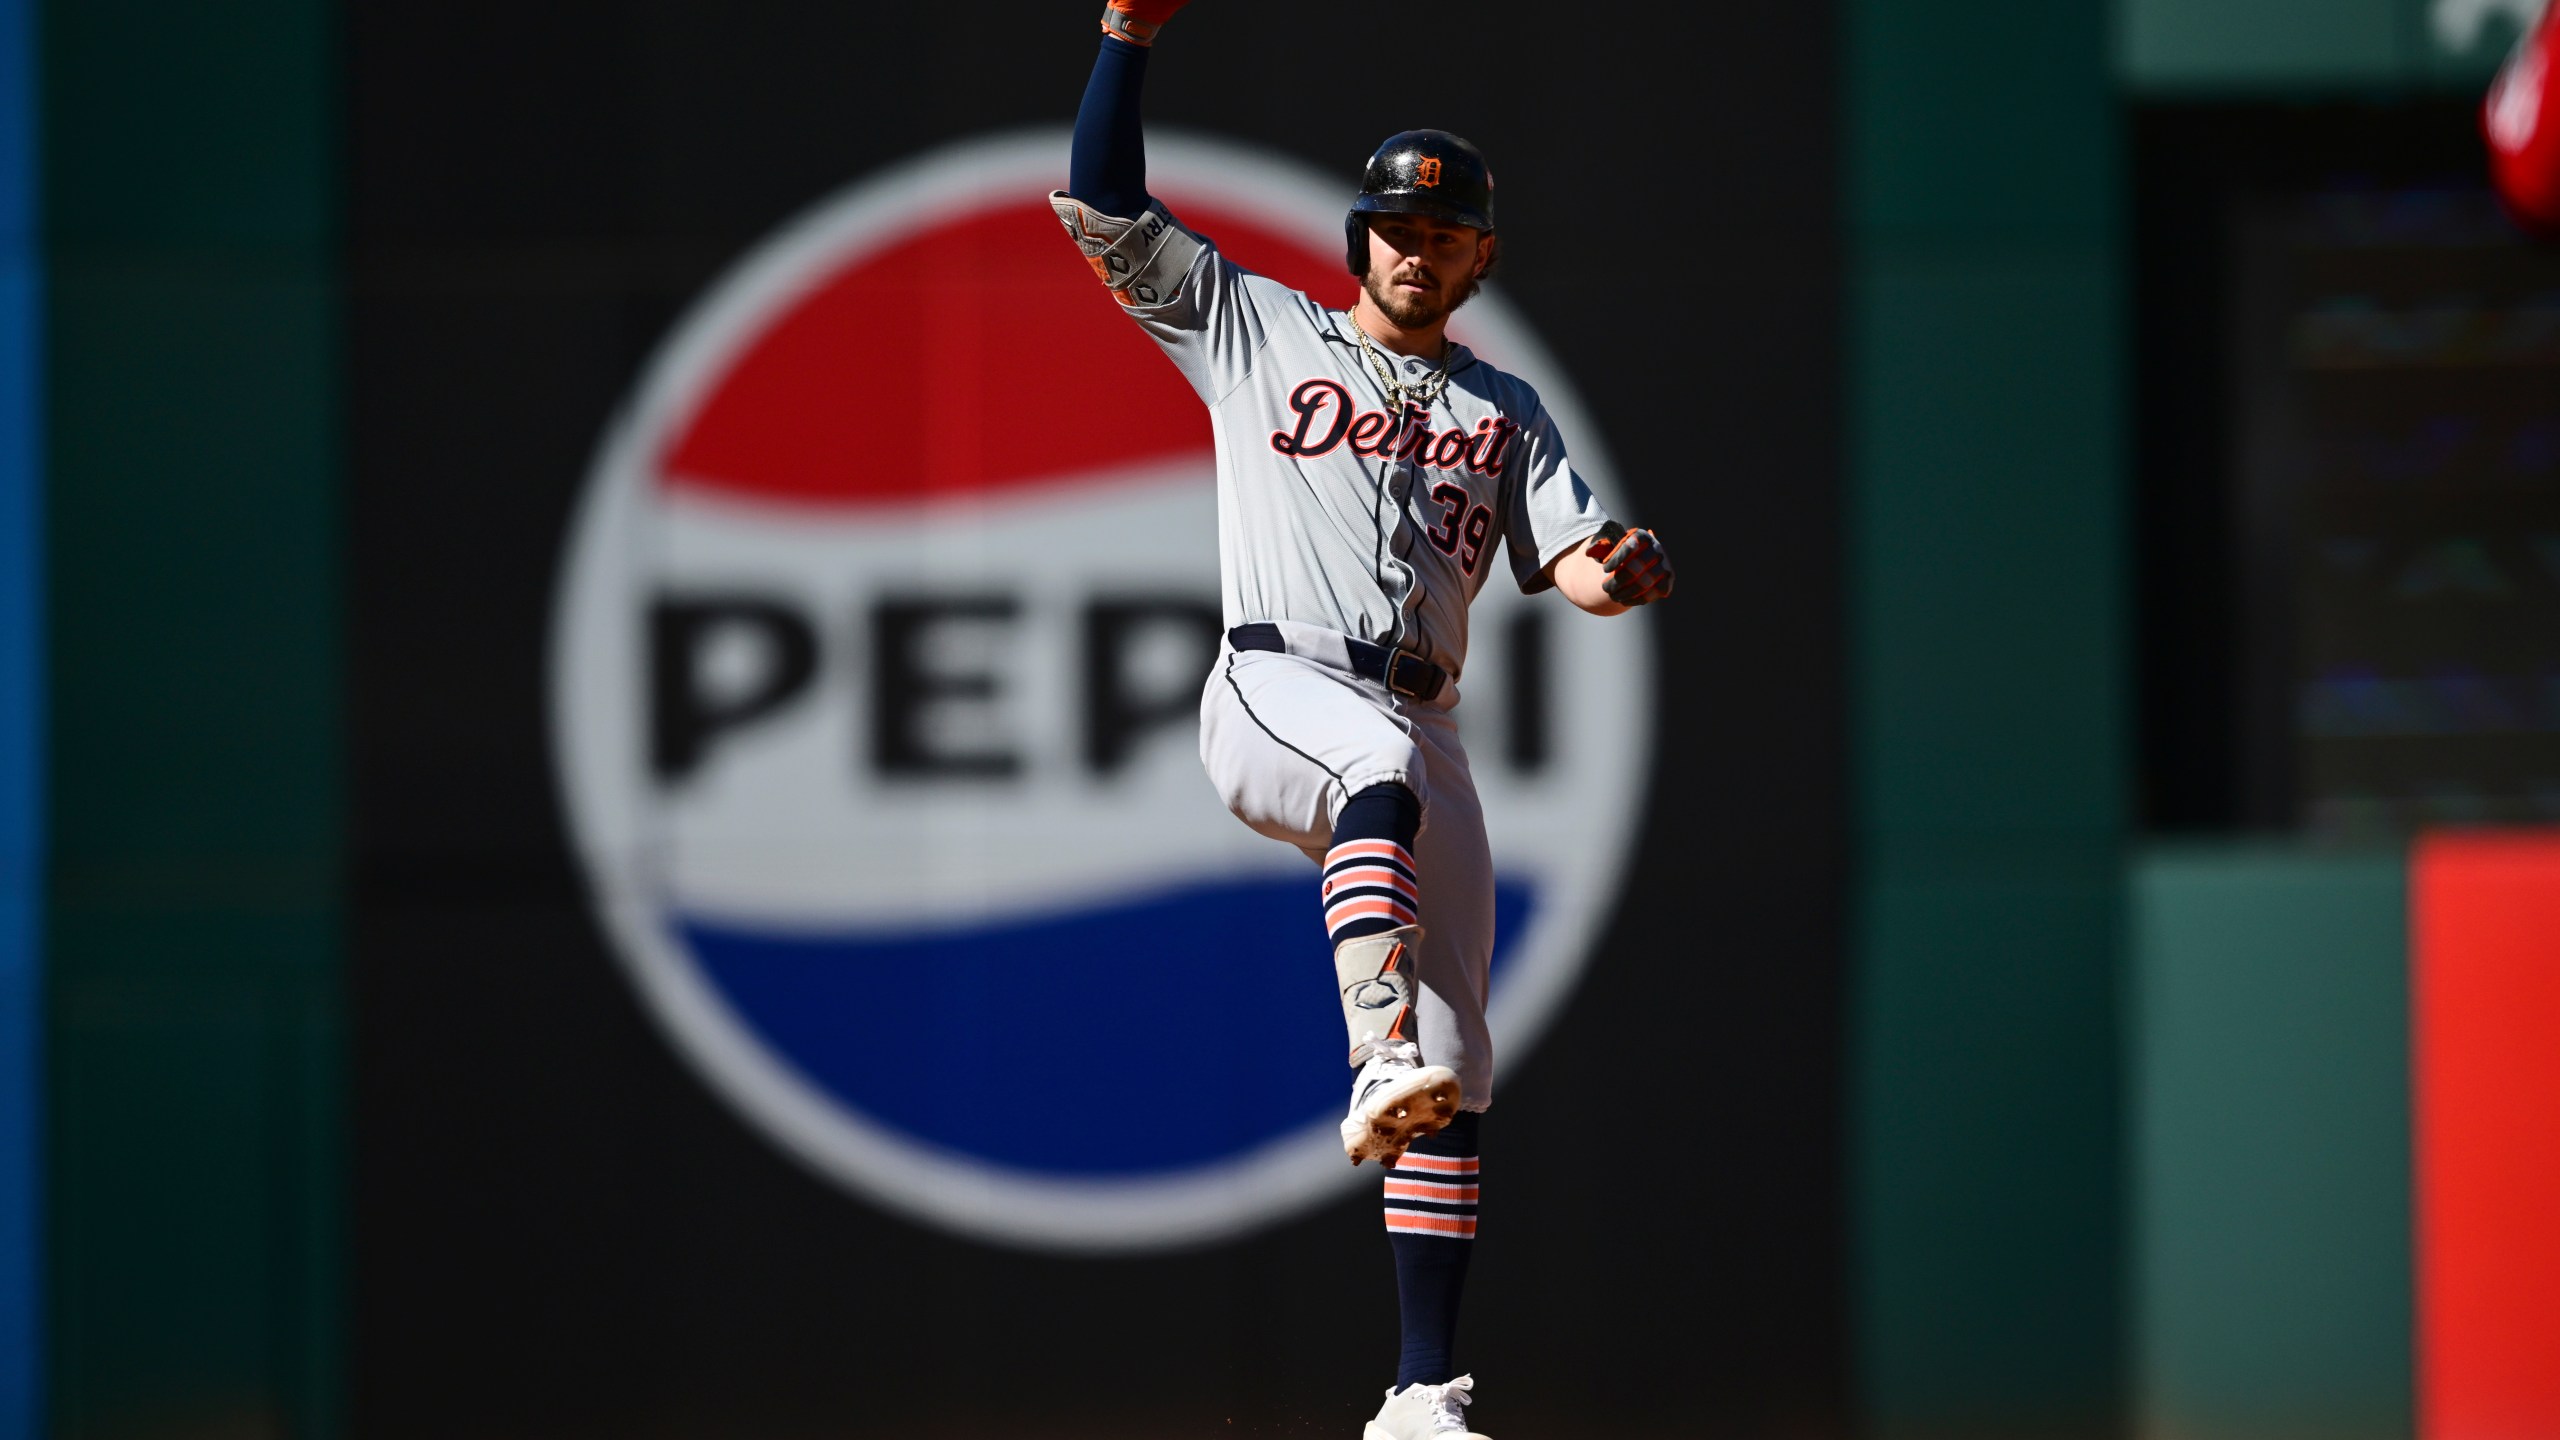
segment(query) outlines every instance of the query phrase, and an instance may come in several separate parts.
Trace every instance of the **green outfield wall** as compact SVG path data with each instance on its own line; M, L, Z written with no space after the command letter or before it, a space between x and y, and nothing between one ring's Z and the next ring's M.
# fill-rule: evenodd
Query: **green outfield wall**
M50 1431L59 1437L332 1434L338 1381L339 996L334 224L331 9L317 0L238 0L170 6L135 0L56 1L41 13L48 334L50 735Z
M2054 1436L2105 1433L2118 1409L2119 1367L2116 953L2128 752L2120 399L2124 344L2117 130L2104 6L2019 0L1860 0L1848 7L1852 665L1859 880L1851 998L1850 1171L1859 1363L1864 1404L1879 1435Z
M2130 874L2127 1016L2132 1347L2138 1434L2158 1440L2388 1440L2411 1433L2412 1399L2408 894L2406 857L2223 845L2161 848L2142 855Z

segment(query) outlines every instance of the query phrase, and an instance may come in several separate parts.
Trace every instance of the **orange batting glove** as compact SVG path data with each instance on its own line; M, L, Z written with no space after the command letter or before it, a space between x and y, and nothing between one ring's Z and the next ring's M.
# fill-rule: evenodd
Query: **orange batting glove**
M1604 590L1609 599L1632 608L1668 597L1673 589L1673 572L1668 556L1654 532L1644 528L1621 530L1614 524L1594 537L1584 552L1589 558L1601 562L1607 575Z
M1104 33L1143 47L1150 46L1165 22L1183 6L1188 0L1110 0L1100 20Z

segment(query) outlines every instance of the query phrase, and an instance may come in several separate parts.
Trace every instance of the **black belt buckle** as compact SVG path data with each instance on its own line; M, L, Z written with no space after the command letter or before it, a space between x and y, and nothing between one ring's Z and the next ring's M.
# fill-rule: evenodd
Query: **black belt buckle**
M1436 698L1445 682L1446 672L1439 666L1417 655L1400 651L1392 651L1385 667L1384 682L1391 692L1426 703Z

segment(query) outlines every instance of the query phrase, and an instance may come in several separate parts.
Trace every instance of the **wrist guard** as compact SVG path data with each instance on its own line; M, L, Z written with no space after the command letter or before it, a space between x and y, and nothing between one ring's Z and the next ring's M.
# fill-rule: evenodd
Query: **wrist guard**
M1100 20L1104 33L1141 47L1150 47L1163 25L1188 0L1109 0Z

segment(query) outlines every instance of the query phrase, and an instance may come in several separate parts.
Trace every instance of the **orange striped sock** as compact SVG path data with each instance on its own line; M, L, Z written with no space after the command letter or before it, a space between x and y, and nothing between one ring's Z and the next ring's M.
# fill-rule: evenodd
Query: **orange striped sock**
M1457 1373L1453 1355L1459 1307L1477 1228L1480 1115L1463 1111L1447 1129L1415 1142L1384 1179L1385 1220L1397 1269L1402 1345L1397 1385L1444 1384Z
M1323 895L1329 939L1337 947L1346 940L1419 923L1418 868L1412 850L1420 829L1421 807L1416 795L1403 784L1390 782L1367 787L1347 800L1335 820L1331 845L1324 862Z

